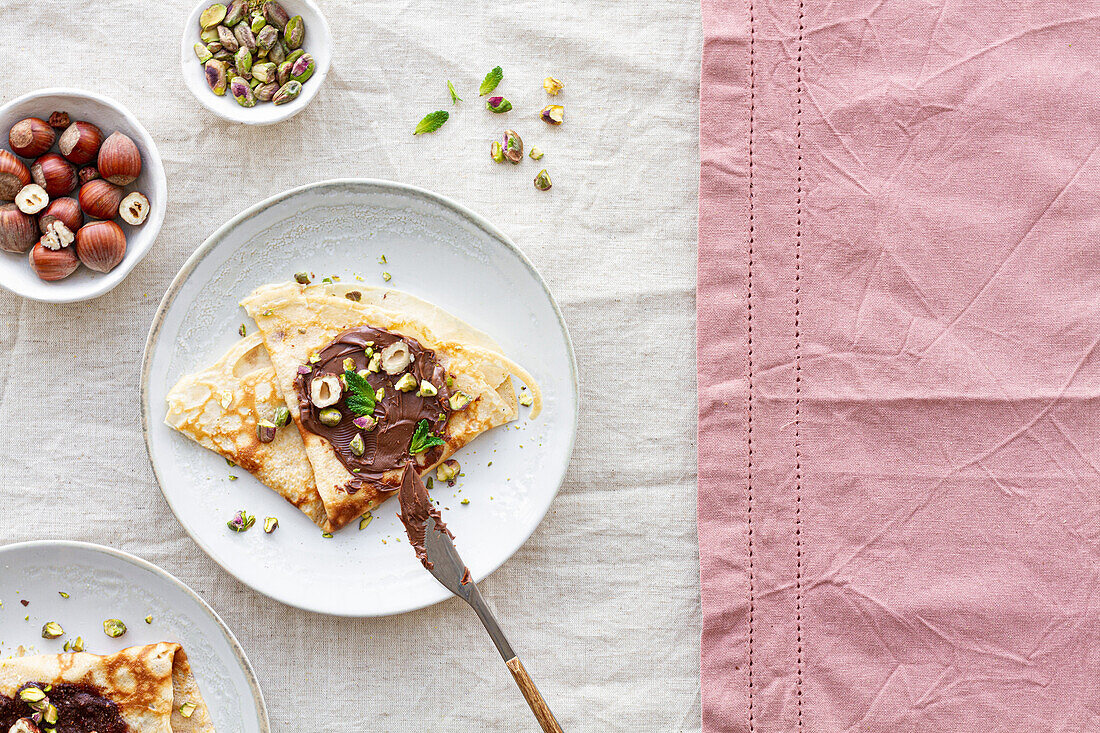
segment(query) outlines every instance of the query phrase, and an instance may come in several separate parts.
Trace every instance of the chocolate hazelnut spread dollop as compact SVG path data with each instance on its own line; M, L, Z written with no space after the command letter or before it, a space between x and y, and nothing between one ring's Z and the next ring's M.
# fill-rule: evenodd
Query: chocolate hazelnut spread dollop
M49 702L58 709L58 723L54 730L59 733L129 733L130 728L122 718L116 703L103 696L95 687L88 685L62 683L52 685L48 693ZM33 716L34 711L21 699L0 696L0 731L6 733L20 718ZM45 688L45 683L32 683L36 687ZM20 690L33 685L29 683L22 686Z
M410 445L419 422L426 420L431 433L441 437L449 414L447 377L434 352L425 348L415 339L369 326L361 326L344 331L299 370L295 383L301 422L305 429L325 439L332 445L337 457L354 477L344 487L351 494L370 484L383 491L393 491L398 487L382 483L386 472L400 471L410 458ZM345 387L337 403L325 408L317 407L311 399L313 380L327 376L341 376L352 363L375 391L383 389L383 396L377 400L372 417L378 423L369 429L356 426L355 419L364 417L348 407L349 390ZM390 374L376 365L377 371L368 371L372 356L378 357L386 348L400 341L407 347L411 360L401 371ZM413 457L422 467L435 463L442 454L442 446L435 446ZM321 414L324 409L339 410L340 420L334 425L322 422ZM418 387L409 391L400 391L396 385L405 374L411 375ZM437 394L421 396L419 386L424 382L430 383ZM361 455L352 450L357 436L362 437Z
M428 560L425 545L428 517L435 518L437 530L444 532L453 539L454 535L450 532L441 518L440 512L432 503L425 485L419 476L414 463L410 461L406 464L402 477L399 495L401 510L399 516L405 527L410 542L416 554L426 569L430 570L435 566Z

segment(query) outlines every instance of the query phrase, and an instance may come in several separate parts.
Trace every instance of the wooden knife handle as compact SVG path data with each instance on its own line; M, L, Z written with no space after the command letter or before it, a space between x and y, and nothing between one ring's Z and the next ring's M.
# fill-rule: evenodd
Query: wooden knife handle
M506 662L516 682L542 728L545 733L564 733L560 726L518 657L514 657Z

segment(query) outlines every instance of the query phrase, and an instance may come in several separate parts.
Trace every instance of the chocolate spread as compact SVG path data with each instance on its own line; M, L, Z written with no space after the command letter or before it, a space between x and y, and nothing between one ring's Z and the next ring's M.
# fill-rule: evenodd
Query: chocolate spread
M435 518L437 530L447 533L453 540L454 536L446 527L437 508L433 504L413 462L409 460L406 464L402 477L399 495L401 510L399 516L405 527L410 542L416 554L426 569L431 570L435 565L428 560L425 544L428 517Z
M122 717L116 704L102 695L96 688L89 685L61 683L53 685L47 694L49 701L58 709L58 724L55 729L57 733L128 733L130 729ZM34 712L28 705L17 697L11 698L0 695L0 731L7 732L20 718L32 716ZM46 683L32 683L36 687L45 688ZM20 690L33 685L29 683L22 686Z
M344 487L351 494L368 485L383 491L393 491L395 486L383 484L384 473L402 469L410 457L410 444L418 423L427 419L432 434L442 437L449 412L446 375L434 352L425 348L414 339L373 327L361 326L343 332L319 353L319 359L300 368L295 383L302 426L331 443L337 457L354 477ZM391 375L383 371L363 374L374 390L384 389L383 397L377 401L373 415L378 425L370 430L359 429L352 421L359 416L348 408L346 388L334 407L340 411L342 419L335 427L326 425L318 418L321 411L311 400L311 383L316 378L328 375L342 375L345 370L344 361L349 358L354 361L356 372L368 368L367 348L376 353L402 339L408 346L413 361L400 373ZM402 392L393 386L404 373L411 373L418 385L425 379L437 389L437 395L418 397L417 390ZM442 454L443 446L436 446L416 456L416 460L426 466L436 462ZM366 447L361 456L355 456L350 447L356 435L361 435Z

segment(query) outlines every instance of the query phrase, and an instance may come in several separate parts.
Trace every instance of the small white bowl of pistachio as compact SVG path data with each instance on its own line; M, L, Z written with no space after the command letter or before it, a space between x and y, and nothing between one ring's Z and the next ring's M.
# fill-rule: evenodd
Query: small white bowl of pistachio
M310 103L323 83L330 67L332 42L329 27L318 6L311 0L203 0L193 9L186 22L181 43L181 68L186 85L200 103L216 115L230 121L254 125L272 124L292 117Z

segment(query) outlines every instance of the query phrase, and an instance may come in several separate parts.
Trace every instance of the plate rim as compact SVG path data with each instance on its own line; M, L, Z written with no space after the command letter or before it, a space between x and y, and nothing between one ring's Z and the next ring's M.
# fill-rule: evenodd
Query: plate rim
M571 395L574 413L569 435L566 468L555 486L540 517L518 543L476 580L480 582L496 571L522 548L542 523L565 480L576 446L580 409L579 371L572 339L563 313L546 282L531 260L506 234L484 217L449 197L412 184L373 178L333 178L297 186L273 195L246 208L221 225L189 256L175 276L162 297L150 326L143 353L140 375L141 426L147 454L157 485L178 523L198 547L226 573L254 591L285 605L308 612L337 617L356 618L375 618L402 614L433 606L450 598L450 593L445 593L435 601L418 602L392 610L368 613L324 608L272 594L253 586L223 564L193 532L181 521L164 487L160 469L154 456L151 433L151 409L149 395L152 353L159 339L166 315L184 283L197 267L220 243L231 230L249 219L286 200L307 190L344 186L372 187L394 193L417 196L444 207L465 218L502 244L516 256L534 278L549 301L564 337L570 370Z
M265 698L254 669L244 649L230 628L215 610L188 585L163 568L134 554L108 546L90 542L73 540L44 539L15 542L0 545L0 556L10 552L25 549L47 547L61 547L105 554L116 558L161 577L178 588L195 601L204 612L215 622L228 642L240 665L253 696L261 733L271 733L270 721Z

